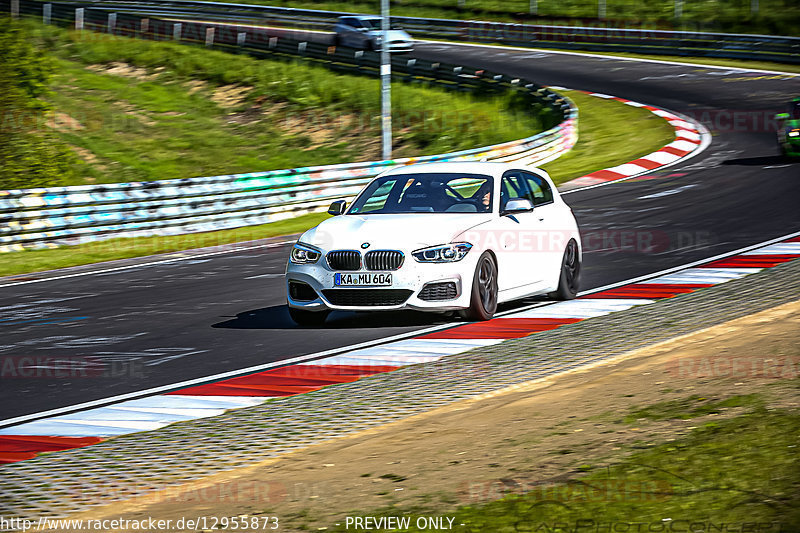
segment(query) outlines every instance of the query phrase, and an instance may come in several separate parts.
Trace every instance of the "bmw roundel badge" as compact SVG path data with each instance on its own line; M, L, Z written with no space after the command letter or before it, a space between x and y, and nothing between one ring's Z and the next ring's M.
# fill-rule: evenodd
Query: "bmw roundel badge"
M365 242L361 244L361 248L364 249L365 249L369 248L370 244L371 243Z

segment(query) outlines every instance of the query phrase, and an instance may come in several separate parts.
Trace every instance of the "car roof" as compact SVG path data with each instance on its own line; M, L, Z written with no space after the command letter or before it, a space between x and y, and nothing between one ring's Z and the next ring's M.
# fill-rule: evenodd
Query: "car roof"
M522 166L517 166L506 163L494 162L489 162L461 161L459 162L446 162L424 163L415 164L397 167L386 172L382 175L410 174L419 173L465 173L489 175L495 177L499 177L505 172L509 170L524 170L539 174L538 169Z

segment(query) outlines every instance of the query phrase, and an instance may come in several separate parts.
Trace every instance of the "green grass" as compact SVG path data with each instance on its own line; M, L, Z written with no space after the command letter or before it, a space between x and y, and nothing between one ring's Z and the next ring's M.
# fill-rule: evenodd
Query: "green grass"
M378 79L335 73L321 66L262 59L170 43L117 38L97 38L97 34L74 32L26 21L34 40L54 58L58 72L52 98L58 135L76 151L83 161L79 177L68 184L155 180L236 173L380 159L380 95ZM514 94L482 95L459 93L429 86L394 83L393 87L394 157L435 154L493 144L530 136L544 129L546 119Z
M682 20L674 20L674 0L606 0L606 19L614 27L622 26L666 29L681 28L690 30L772 34L777 35L798 35L800 31L800 4L794 0L760 0L758 15L751 14L751 0L720 0L684 1ZM596 19L598 15L598 0L538 0L538 20L528 18L531 2L527 0L410 0L395 0L391 6L392 15L469 20L518 21L527 19L533 22L586 24L592 21L570 19ZM367 13L380 13L380 0L356 0L348 2L302 0L250 0L249 3L312 9Z
M574 470L571 481L539 484L533 481L516 493L488 503L462 506L455 509L427 508L423 505L410 509L389 508L363 513L371 516L394 515L441 515L454 517L459 530L468 533L531 531L595 531L599 524L613 524L611 531L691 531L687 526L694 522L696 531L800 531L800 470L797 459L800 431L800 414L793 410L767 409L755 395L741 403L748 408L746 414L704 424L675 440L654 445L626 456L619 455L612 466L600 468L585 464ZM741 525L761 523L761 529ZM651 405L655 412L663 408ZM331 531L344 530L332 526Z
M657 150L674 139L674 130L666 121L645 110L622 104L616 101L599 99L576 91L567 91L563 93L574 101L579 109L579 141L571 151L554 161L542 166L553 178L557 184L598 170L630 161Z
M676 419L685 420L710 414L718 414L729 408L761 406L762 402L759 395L737 395L722 400L710 399L694 395L684 399L661 402L642 408L637 408L624 417L624 423L634 423L643 419L648 420L659 420Z
M13 275L99 262L173 252L195 248L213 246L302 232L330 216L324 213L314 213L264 225L212 232L171 236L120 238L54 249L25 251L3 254L0 264L0 276Z

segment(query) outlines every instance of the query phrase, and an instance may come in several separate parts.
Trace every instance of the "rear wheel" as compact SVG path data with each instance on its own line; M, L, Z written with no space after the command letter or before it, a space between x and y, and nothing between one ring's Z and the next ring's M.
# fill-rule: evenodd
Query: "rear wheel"
M497 267L493 258L489 252L484 252L479 259L473 278L470 303L470 307L461 312L462 317L471 321L483 321L491 319L496 311L498 300Z
M289 314L293 321L299 325L304 326L321 326L325 321L330 311L310 311L289 307Z
M577 296L579 284L580 268L581 267L578 246L575 240L571 239L568 243L563 256L561 265L559 281L557 290L549 295L552 298L559 300L569 300L573 299Z

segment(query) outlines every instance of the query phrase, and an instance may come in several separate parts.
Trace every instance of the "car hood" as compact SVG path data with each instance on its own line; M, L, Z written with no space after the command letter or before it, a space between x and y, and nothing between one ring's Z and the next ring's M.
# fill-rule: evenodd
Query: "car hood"
M402 30L388 30L388 41L402 40L411 41L412 39L410 35L406 31ZM383 32L380 30L371 30L367 32L370 36L380 36Z
M359 249L363 243L369 243L371 249L397 249L409 251L428 246L450 243L460 234L491 219L492 213L481 214L477 213L461 214L440 213L435 214L406 214L342 215L333 217L305 232L299 240L324 250L341 249Z

